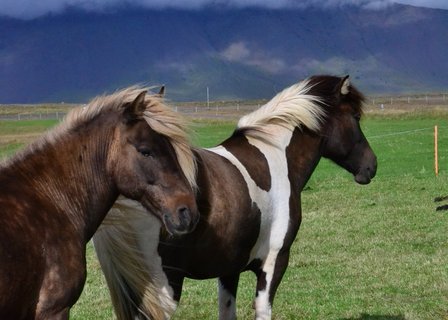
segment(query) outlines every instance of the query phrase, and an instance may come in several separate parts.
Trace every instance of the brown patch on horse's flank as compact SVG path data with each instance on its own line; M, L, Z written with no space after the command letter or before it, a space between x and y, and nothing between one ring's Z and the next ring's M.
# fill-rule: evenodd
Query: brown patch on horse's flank
M249 142L247 138L243 133L237 131L228 139L221 144L240 161L246 169L251 177L260 189L267 191L271 190L271 177L269 167L265 155L257 148L251 144ZM267 174L260 174L261 171Z

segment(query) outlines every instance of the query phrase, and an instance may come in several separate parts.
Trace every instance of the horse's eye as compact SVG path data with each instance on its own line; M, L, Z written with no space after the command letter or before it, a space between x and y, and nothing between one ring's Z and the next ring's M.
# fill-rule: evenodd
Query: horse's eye
M138 152L144 156L145 157L151 157L152 155L152 154L151 150L150 150L146 148L140 148L142 149L138 149Z
M361 119L361 114L355 114L354 117L357 121L360 121Z

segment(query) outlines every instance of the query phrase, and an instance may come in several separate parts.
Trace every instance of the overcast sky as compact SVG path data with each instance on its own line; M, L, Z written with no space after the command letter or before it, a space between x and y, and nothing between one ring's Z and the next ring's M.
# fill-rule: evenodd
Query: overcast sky
M394 2L424 7L439 8L448 10L448 0L0 0L0 15L23 19L32 19L50 13L61 13L68 7L75 7L90 11L101 11L119 8L122 5L132 5L147 8L155 8L159 9L168 8L197 9L207 5L220 5L230 7L248 7L253 6L269 8L300 7L314 5L324 7L338 6L346 4L354 4L365 8L376 9L382 8Z

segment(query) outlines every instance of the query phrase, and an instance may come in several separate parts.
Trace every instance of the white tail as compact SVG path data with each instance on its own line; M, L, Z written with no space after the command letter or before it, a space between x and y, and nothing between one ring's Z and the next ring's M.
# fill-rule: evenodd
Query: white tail
M120 198L111 210L93 238L95 249L109 288L113 306L118 320L139 319L164 320L169 318L176 308L176 304L172 299L172 293L167 284L166 278L162 272L160 256L156 255L160 228L160 221L153 217L137 202L128 199Z

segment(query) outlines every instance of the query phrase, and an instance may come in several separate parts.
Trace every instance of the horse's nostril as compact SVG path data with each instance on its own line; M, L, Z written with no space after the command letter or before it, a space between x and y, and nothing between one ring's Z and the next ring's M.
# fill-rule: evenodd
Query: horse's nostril
M188 207L184 206L182 206L177 209L179 215L185 217L189 215L189 211Z
M191 220L191 213L189 208L185 206L182 206L177 209L177 213L179 218L179 222L186 225L190 224Z

